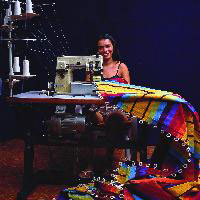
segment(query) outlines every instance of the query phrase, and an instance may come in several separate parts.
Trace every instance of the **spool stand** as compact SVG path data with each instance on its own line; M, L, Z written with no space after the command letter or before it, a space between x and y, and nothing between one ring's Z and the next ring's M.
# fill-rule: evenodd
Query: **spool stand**
M18 26L13 26L13 22L15 21L24 20L29 20L33 18L34 17L39 16L38 14L34 13L23 13L25 14L17 15L10 15L8 21L8 25L2 25L0 28L0 30L8 32L8 38L6 38L0 39L0 40L7 41L8 45L8 54L9 54L8 58L9 72L9 76L8 80L9 84L9 96L12 97L13 95L13 88L15 83L20 81L23 80L23 81L36 76L36 75L25 76L21 75L14 75L13 68L13 42L16 41L27 41L25 42L32 41L36 41L36 39L22 39L12 38L12 31L16 29L17 27ZM12 0L8 0L7 4L8 4L9 9L11 10L11 6L13 2ZM23 83L22 85L22 90L23 88Z

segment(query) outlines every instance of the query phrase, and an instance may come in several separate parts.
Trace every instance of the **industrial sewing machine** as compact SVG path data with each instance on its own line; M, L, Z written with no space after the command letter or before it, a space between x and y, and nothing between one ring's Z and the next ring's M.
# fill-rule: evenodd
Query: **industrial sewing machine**
M100 55L93 55L89 56L63 56L57 58L56 75L55 79L53 97L57 96L58 99L59 97L66 98L70 98L75 100L74 103L76 106L73 112L69 112L67 108L70 107L66 104L60 104L56 105L55 113L51 116L51 119L47 121L48 126L48 131L54 134L58 134L60 137L65 134L71 132L80 134L80 133L85 131L86 125L90 123L87 121L86 117L82 112L82 108L79 103L78 99L84 99L88 102L87 100L94 98L99 99L95 91L96 90L95 86L95 82L101 81L103 65L103 57ZM87 74L89 72L92 82L81 82L79 81L73 82L73 71L79 69L85 69Z
M93 94L94 87L94 83L82 82L73 82L73 71L76 69L80 69L85 68L87 73L89 73L91 81L94 82L101 81L103 65L103 59L101 55L94 55L90 56L68 56L58 57L57 59L56 74L55 81L54 85L55 93L60 94L72 93L75 94Z

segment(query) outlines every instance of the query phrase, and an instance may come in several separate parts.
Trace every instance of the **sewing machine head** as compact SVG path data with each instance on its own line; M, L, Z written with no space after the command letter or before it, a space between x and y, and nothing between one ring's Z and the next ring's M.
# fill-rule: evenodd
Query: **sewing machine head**
M58 93L69 93L73 92L72 89L75 88L74 85L78 86L76 85L78 84L73 84L73 74L73 70L85 68L87 73L88 71L90 74L91 80L94 82L101 81L102 76L103 62L103 57L100 55L94 55L90 56L68 56L58 57L57 59L56 74L54 88L55 86L55 92ZM80 90L81 92L81 88L82 84L79 84ZM83 88L84 87L88 84L83 84Z

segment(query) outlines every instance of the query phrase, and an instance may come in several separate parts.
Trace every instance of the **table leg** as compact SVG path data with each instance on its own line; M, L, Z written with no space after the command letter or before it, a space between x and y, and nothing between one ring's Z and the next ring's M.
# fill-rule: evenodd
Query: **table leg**
M33 178L33 169L34 151L34 145L33 140L31 136L31 132L29 130L26 134L24 141L25 142L24 153L24 169L23 182L22 189L18 192L17 196L17 200L26 200L28 195L30 194L33 189L35 185L35 182Z

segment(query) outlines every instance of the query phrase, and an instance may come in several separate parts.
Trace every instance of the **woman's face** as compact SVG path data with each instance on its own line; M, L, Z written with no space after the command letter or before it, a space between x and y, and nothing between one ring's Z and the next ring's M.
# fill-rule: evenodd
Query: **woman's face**
M108 39L101 39L100 41L99 39L97 46L98 44L98 51L100 55L102 55L104 60L107 60L112 58L113 50L113 46L110 40Z

